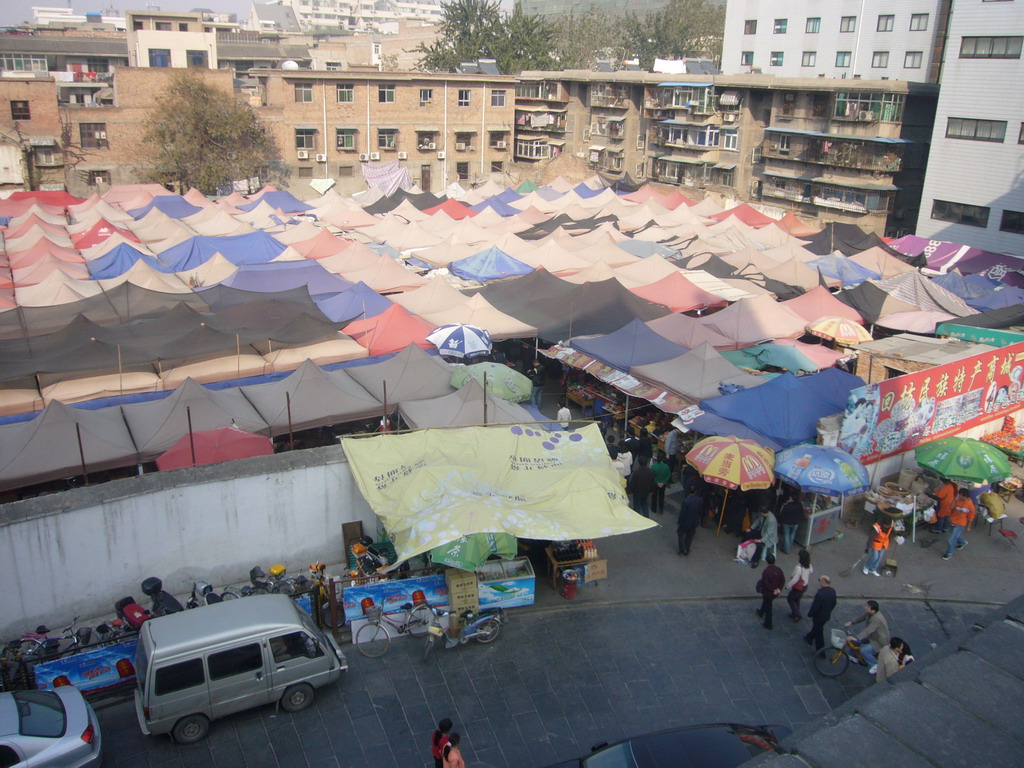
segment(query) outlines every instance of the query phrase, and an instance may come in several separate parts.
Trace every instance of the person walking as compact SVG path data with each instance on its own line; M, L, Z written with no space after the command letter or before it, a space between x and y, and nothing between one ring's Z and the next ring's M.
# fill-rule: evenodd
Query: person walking
M452 732L449 737L449 741L442 752L443 768L465 768L465 764L460 749L461 738L460 734L456 732Z
M964 530L968 527L975 517L976 511L974 503L967 488L961 488L954 503L950 517L952 529L946 551L943 556L943 560L949 560L952 556L953 552L967 546L968 542L963 535Z
M950 480L947 479L941 488L932 496L938 503L935 522L931 530L934 533L942 534L949 530L950 526L950 518L953 506L959 490L957 485Z
M678 454L681 443L682 434L674 428L671 428L663 435L664 449L670 469L670 477L674 479L676 475L676 471L678 464Z
M774 562L778 536L778 528L775 516L768 508L763 508L759 519L752 527L750 533L755 534L758 544L751 562L751 567L755 568L759 565L762 555L771 554Z
M699 526L706 512L706 500L702 494L690 494L685 497L680 506L677 523L678 554L688 556L696 530Z
M880 522L875 522L872 527L867 548L869 555L865 565L862 569L864 575L880 576L878 569L888 548L893 525L892 520L886 519Z
M780 593L785 583L785 577L783 571L775 565L775 556L769 552L765 558L767 564L758 583L760 586L759 590L762 597L761 607L757 611L757 615L763 619L762 627L769 630L773 629L773 601Z
M453 726L452 720L448 718L444 718L439 723L431 738L431 750L434 761L435 768L443 768L443 751L449 742L449 734Z
M856 619L846 622L844 626L850 628L863 622L865 626L862 636L855 636L855 642L865 663L870 666L869 673L874 675L877 670L877 654L890 642L890 634L887 621L881 613L878 602L874 600L868 600L865 605L865 612Z
M654 472L649 465L649 459L641 457L638 462L638 467L631 473L627 482L627 491L631 494L633 509L645 517L650 517L649 501L652 492L655 488Z
M562 430L568 430L570 422L572 417L571 412L564 400L559 402L559 409L557 412L556 418Z
M837 596L835 590L831 586L830 576L823 575L818 578L818 587L807 615L812 621L812 626L810 630L803 638L808 645L814 644L815 651L821 650L825 646L823 629L830 619L837 603Z
M664 513L664 508L666 491L671 478L671 470L664 454L660 450L655 460L650 466L654 475L655 486L651 500L652 513Z
M876 682L880 683L891 677L902 668L901 658L904 647L904 642L901 638L893 636L890 640L888 645L882 649L878 656L878 661L876 673Z
M800 621L802 617L800 610L800 602L810 582L810 577L813 572L810 555L807 549L801 549L798 554L798 562L786 584L789 591L787 595L787 601L790 611L790 616L793 621Z
M536 359L527 373L527 375L531 382L531 392L530 403L536 407L540 408L542 395L546 382L546 376L543 367Z
M791 499L781 506L779 514L779 522L782 530L781 549L783 553L788 554L793 545L799 527L806 517L806 511L802 503L799 490L794 490Z

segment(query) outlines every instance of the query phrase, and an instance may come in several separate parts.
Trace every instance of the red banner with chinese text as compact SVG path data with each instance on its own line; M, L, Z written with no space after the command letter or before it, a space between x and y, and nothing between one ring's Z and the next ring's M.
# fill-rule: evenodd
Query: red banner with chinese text
M1024 396L1022 381L1024 377L1024 341L919 372L907 374L853 390L850 394L839 437L839 445L865 465L910 450L918 445L954 435L991 420L1020 405Z

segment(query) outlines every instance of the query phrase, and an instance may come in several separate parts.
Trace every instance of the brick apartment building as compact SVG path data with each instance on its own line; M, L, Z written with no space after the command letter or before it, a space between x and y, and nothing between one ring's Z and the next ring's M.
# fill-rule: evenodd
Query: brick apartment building
M45 190L63 189L65 184L64 157L62 150L62 124L56 96L56 85L52 79L5 79L0 84L0 189L7 187L15 189L30 188Z

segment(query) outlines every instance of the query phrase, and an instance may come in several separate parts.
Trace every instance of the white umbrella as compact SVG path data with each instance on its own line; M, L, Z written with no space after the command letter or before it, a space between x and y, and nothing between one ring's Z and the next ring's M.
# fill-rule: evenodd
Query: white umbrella
M465 359L485 356L490 354L492 347L491 337L488 331L474 326L462 324L448 324L437 328L427 335L427 340L435 346L442 356L452 357Z

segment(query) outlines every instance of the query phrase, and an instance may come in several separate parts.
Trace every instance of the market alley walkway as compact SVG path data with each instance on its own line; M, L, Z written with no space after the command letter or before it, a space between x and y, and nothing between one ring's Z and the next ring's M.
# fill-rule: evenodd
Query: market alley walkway
M809 649L800 639L808 623L793 624L779 608L775 631L765 631L755 618L754 572L746 568L750 599L664 602L632 605L577 602L560 606L562 610L527 609L511 611L502 636L492 646L471 645L450 650L437 649L428 664L420 661L421 640L398 639L385 657L367 660L347 645L351 668L337 685L320 691L312 709L292 715L266 707L213 723L208 741L179 748L166 737L142 737L130 703L100 711L108 755L106 766L254 768L414 768L431 765L428 737L438 719L451 717L462 736L466 763L473 768L530 768L586 754L595 743L689 723L727 721L782 724L793 728L809 723L873 683L864 667L852 667L836 681L822 678L813 671ZM882 601L892 631L908 641L919 659L990 610L973 604ZM840 622L861 611L861 600L842 600L833 618Z

